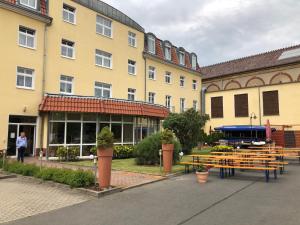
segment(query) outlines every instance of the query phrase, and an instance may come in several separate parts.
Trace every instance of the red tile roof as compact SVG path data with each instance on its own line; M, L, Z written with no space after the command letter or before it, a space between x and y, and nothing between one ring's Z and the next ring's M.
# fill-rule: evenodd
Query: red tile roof
M271 67L283 65L298 62L300 62L300 56L283 59L279 59L283 52L295 49L300 48L300 45L280 49L255 55L242 58L233 60L212 65L200 68L203 75L203 80L208 79L234 74L238 73L251 71L261 69L265 69Z
M133 102L125 100L115 99L106 99L91 97L76 96L54 95L49 94L44 97L42 102L39 107L40 112L72 112L91 113L118 114L125 115L146 116L163 118L168 117L169 111L166 107L159 105L151 104L143 102Z
M190 70L192 70L200 73L201 70L199 64L197 63L196 69L193 69L191 64L191 59L192 55L198 56L194 53L190 53L186 51L182 48L179 48L173 45L168 41L163 41L155 36L155 35L151 33L147 33L145 36L145 42L144 51L150 55L152 55L162 60ZM153 36L154 39L155 37L155 54L149 53L147 44L149 35ZM171 61L166 59L164 53L164 46L163 46L165 42L169 43L171 46ZM181 51L185 53L185 65L181 65L179 62L178 55L179 51Z

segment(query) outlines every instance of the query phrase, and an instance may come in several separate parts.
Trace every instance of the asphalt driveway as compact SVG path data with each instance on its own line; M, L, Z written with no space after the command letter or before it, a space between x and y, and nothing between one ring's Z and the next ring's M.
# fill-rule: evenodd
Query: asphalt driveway
M20 220L15 221L7 224L24 225L57 225L146 225L150 224L167 225L177 225L181 224L194 225L300 225L300 208L299 210L300 200L299 194L300 186L300 165L296 163L287 167L287 173L283 175L279 175L278 180L271 179L269 183L265 183L263 174L259 173L237 172L236 177L222 180L217 177L217 174L211 174L209 182L204 185L199 185L196 181L195 175L191 174L178 177L111 195L101 199L97 199L85 202L79 204Z

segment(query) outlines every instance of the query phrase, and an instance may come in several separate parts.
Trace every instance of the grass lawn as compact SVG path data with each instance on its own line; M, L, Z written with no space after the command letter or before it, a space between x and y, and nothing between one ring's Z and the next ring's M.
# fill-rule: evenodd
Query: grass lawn
M147 174L161 175L164 173L160 171L160 167L158 166L147 166L137 165L135 164L135 160L136 159L132 158L130 159L117 159L112 161L112 169L114 170L118 170L130 172L144 173ZM93 164L91 160L84 160L86 161L70 162L66 162L66 163L74 165L83 166L93 166ZM172 171L174 173L184 171L184 166L180 165L174 165ZM211 150L207 149L202 149L204 150L199 150L193 151L193 154L209 154ZM180 161L190 161L191 157L187 156L183 156L182 160Z

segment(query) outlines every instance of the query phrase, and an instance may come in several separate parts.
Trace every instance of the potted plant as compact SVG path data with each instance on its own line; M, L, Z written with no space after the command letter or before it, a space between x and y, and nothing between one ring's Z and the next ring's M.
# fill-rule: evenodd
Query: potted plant
M104 127L101 131L97 136L97 145L98 165L98 180L100 189L105 189L110 187L111 175L111 168L113 152L114 139L113 134L108 127Z
M209 172L208 171L208 167L207 167L202 164L197 168L196 173L197 179L199 183L206 183L207 181Z
M162 132L161 136L162 146L163 158L163 162L164 172L166 173L170 173L172 170L173 159L174 143L174 134L171 130L167 129L166 129Z

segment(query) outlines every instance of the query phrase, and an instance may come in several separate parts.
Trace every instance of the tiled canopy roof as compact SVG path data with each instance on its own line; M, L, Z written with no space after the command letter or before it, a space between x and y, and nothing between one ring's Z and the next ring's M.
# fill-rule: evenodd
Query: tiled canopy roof
M217 77L234 74L238 73L251 71L261 69L288 64L298 62L300 62L300 56L291 57L283 59L280 59L280 57L284 52L295 49L300 48L300 45L280 49L255 55L242 58L225 62L212 65L200 68L203 75L203 79L211 79Z
M155 54L154 56L162 60L190 70L194 70L195 71L200 72L200 68L198 62L197 65L196 70L192 68L192 55L194 54L197 58L197 55L195 53L190 53L185 50L182 48L177 47L173 45L168 41L163 41L155 36L153 33L147 33L145 36L145 52L152 55L152 53L149 53L148 50L148 36L153 36L155 39ZM165 57L164 52L164 43L167 43L171 45L171 60L167 60ZM179 62L179 55L178 57L179 52L183 52L185 55L185 65L181 65Z
M118 114L127 115L146 116L163 118L168 117L169 111L166 107L159 105L151 104L143 102L134 102L125 100L115 99L108 99L92 97L74 96L57 95L47 94L44 98L38 109L42 112L70 112L93 113L97 113Z

